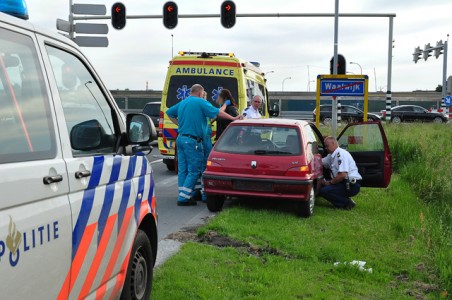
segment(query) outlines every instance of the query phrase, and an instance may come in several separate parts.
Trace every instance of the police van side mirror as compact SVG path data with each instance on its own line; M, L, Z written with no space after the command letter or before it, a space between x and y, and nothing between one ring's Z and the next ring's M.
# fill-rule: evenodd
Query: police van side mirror
M138 113L139 114L133 113L127 115L126 119L127 127L127 134L129 143L133 144L137 144L142 146L149 145L153 140L157 139L157 133L154 125L150 117L144 114Z
M93 120L86 121L78 124L73 127L70 134L71 147L76 150L81 150L85 151L89 150L93 150L99 147L101 143L103 130L101 125L98 121L93 119Z

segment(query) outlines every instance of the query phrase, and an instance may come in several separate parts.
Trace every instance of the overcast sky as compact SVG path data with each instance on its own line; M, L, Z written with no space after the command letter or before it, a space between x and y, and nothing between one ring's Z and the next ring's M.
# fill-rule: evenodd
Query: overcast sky
M267 75L269 91L280 91L285 77L284 91L313 91L315 87L314 81L318 74L329 74L329 62L334 52L334 18L238 18L235 26L231 29L226 29L221 26L219 18L197 19L180 19L177 28L169 30L164 27L161 19L129 20L123 30L112 29L110 20L92 21L109 25L109 48L83 48L84 52L100 74L109 89L120 89L145 90L147 81L150 89L162 90L169 61L172 55L172 38L174 47L174 54L181 50L217 52L233 52L236 56L246 60L260 62L263 72L275 71ZM452 33L452 2L448 0L378 0L372 1L340 0L339 13L395 13L392 85L392 91L431 90L442 83L443 54L437 59L433 56L426 61L422 59L416 64L412 61L414 48L429 43L434 47L437 41L447 40L447 34ZM347 71L360 74L360 67L349 62L355 62L361 65L364 74L369 75L369 91L381 90L386 91L387 77L389 18L339 18L339 52L347 59ZM282 0L235 0L237 13L335 13L335 0ZM56 18L68 19L69 2L64 0L28 0L30 21L56 31ZM179 14L219 14L222 0L197 1L193 0L174 1L178 4ZM160 15L165 1L139 0L123 0L129 15ZM117 1L74 0L75 3L105 4L109 16L112 3ZM451 64L448 64L448 74L452 74Z

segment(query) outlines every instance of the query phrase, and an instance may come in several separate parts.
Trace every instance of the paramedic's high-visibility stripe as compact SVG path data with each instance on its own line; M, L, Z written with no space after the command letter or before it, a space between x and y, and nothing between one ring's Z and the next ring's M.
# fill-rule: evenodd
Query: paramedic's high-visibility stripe
M99 243L97 251L95 255L90 269L88 273L84 283L82 289L78 298L83 298L87 296L89 292L96 277L98 270L103 258L109 242L112 231L114 227L115 222L117 218L116 214L109 217L106 223L104 234L102 238Z
M134 206L127 208L118 238L117 239L107 267L101 281L101 287L97 290L96 294L96 298L99 299L104 297L106 290L107 282L111 276L113 272L120 251L124 241L134 208Z
M95 223L88 226L85 231L80 243L80 246L72 262L71 268L67 275L63 285L57 298L62 300L67 299L69 294L72 289L81 268L86 255L97 225L96 223Z
M175 65L186 65L207 66L213 66L232 67L241 67L240 63L234 62L215 61L215 60L210 61L204 60L174 60L176 61L171 61L170 64Z

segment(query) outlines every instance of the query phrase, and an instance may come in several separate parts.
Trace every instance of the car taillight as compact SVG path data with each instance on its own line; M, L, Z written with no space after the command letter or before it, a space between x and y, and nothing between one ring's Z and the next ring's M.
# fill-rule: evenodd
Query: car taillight
M310 170L308 166L300 166L296 167L293 167L286 171L285 176L297 176L295 177L305 176L309 174Z
M164 112L162 111L160 111L159 116L159 122L158 133L158 137L163 137L163 132L164 116Z
M218 172L222 172L224 171L223 167L219 164L213 161L209 160L208 160L206 165L206 169L207 171Z

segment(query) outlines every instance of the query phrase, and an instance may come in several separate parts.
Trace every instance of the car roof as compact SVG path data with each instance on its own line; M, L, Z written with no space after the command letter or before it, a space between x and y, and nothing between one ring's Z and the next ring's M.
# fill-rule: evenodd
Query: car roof
M78 47L73 41L66 37L54 31L38 26L27 20L23 20L17 17L14 17L4 13L0 12L0 23L4 23L33 32L40 34L59 41L66 44L69 44L70 46L78 48Z
M267 125L286 126L304 126L308 124L309 124L309 122L302 120L287 119L279 118L270 118L266 119L249 119L237 120L232 123L232 125Z
M419 107L425 109L425 108L419 105L412 105L408 104L410 105L400 105L392 107L391 109L393 109L405 107Z

